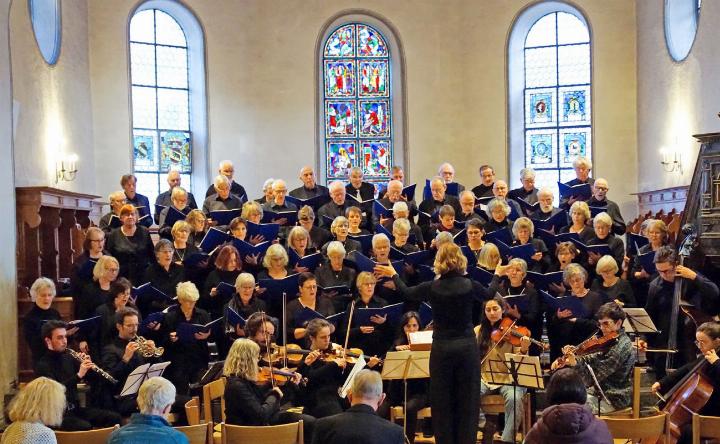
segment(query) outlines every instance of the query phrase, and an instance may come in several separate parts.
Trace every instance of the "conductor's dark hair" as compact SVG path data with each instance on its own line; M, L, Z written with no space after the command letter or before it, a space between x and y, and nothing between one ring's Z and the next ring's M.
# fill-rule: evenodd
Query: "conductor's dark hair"
M554 405L572 403L584 405L587 399L587 393L585 385L579 374L573 368L561 368L553 374L546 388L546 398L549 405Z
M710 339L714 340L716 339L720 339L720 323L712 321L706 322L702 324L697 328L697 332L701 332L707 335Z
M52 338L53 331L60 328L67 329L68 326L66 322L59 320L49 320L42 325L41 332L41 337L44 339L48 338L48 340Z
M278 321L276 318L269 316L265 313L260 312L256 312L251 315L247 320L245 325L246 335L247 338L251 338L255 336L260 329L264 322L268 322L272 324L277 332L278 326Z
M671 247L666 245L659 248L656 252L654 258L654 263L669 263L674 266L678 263L676 251Z
M618 304L614 302L609 302L604 304L600 307L596 313L596 319L608 318L614 321L625 320L626 318L626 314Z

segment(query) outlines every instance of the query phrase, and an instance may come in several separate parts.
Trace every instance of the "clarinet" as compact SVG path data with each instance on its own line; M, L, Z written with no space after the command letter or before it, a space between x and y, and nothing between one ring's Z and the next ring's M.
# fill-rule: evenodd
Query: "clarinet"
M113 384L117 384L118 381L111 375L96 365L94 363L92 369L108 381ZM67 348L68 353L74 358L80 362L84 362L84 360L79 353L69 348Z

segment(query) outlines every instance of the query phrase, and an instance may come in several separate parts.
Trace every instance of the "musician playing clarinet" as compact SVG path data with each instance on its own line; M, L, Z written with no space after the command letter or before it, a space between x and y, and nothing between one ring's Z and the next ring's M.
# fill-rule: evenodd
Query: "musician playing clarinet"
M620 306L613 301L602 305L598 310L596 315L602 335L597 342L604 344L596 349L589 348L590 353L583 355L576 354L583 347L567 346L563 347L564 356L556 360L552 365L553 370L566 365L574 367L582 377L588 389L587 404L595 413L599 410L602 415L631 406L632 398L632 370L635 363L635 356L630 339L621 325L627 316ZM598 392L598 384L603 393Z
M717 353L720 348L720 324L716 322L705 322L698 327L695 334L695 343L701 354L693 361L685 365L652 385L651 389L653 393L664 393L667 400L670 391L679 383L687 379L693 371L702 371L706 379L710 381L713 387L712 394L703 407L696 413L707 416L720 416L720 360ZM678 444L688 444L692 442L692 430L691 423L681 427ZM704 360L707 364L698 369L699 365Z

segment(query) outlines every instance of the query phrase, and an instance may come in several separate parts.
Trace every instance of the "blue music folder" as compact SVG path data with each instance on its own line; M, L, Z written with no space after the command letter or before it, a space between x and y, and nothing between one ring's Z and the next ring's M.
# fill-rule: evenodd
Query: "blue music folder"
M198 324L183 322L178 325L176 331L179 340L183 342L193 342L197 340L194 336L195 333L206 333L211 331L216 334L217 334L218 329L222 327L222 322L224 318L220 317L206 324Z
M413 201L415 197L416 185L418 184L410 184L412 185L405 186L401 192L401 196L404 196L406 201Z
M539 229L550 231L556 233L563 227L568 226L568 216L567 212L563 210L547 218L542 220L535 218L531 218L532 221L536 230Z
M423 328L433 321L433 314L432 307L428 302L422 302L420 306L418 311L420 318L421 328Z
M529 309L529 305L530 303L528 294L521 294L519 295L513 295L503 296L504 301L511 307L515 307L522 313L526 313Z
M240 326L240 328L244 328L247 320L237 313L235 310L228 306L226 309L226 316L228 324L235 327Z
M151 302L154 301L171 301L174 299L161 291L154 287L149 282L138 287L133 287L131 290L131 295L134 300L138 303L138 301L143 301L147 300Z
M638 254L638 250L649 243L649 239L636 233L626 232L626 254L629 256L633 256Z
M557 284L561 285L563 282L563 276L564 272L560 271L543 274L529 271L527 273L527 279L534 284L537 289L547 290L550 284Z
M655 274L657 270L654 262L655 254L654 250L646 253L637 255L637 257L643 269L650 275Z
M566 183L558 182L558 188L560 197L568 199L572 197L582 200L588 200L592 195L592 187L588 184L582 184L571 186L564 184Z
M352 323L357 326L373 326L378 325L369 320L373 316L381 316L379 317L387 316L386 322L397 323L403 314L404 302L393 304L382 307L370 308L366 308L360 307L355 309L355 315Z
M512 235L509 229L505 228L501 228L501 229L487 233L484 238L486 242L495 243L499 241L509 246L513 242Z
M264 255L269 247L271 246L271 242L266 240L255 245L249 244L251 243L233 237L232 242L233 246L237 249L240 255L243 262L245 262L245 258L248 256L257 256L259 264L261 259Z
M488 271L483 268L476 266L472 267L469 267L467 271L470 278L480 283L485 286L488 286L491 282L493 278L494 274Z
M296 328L304 328L308 322L314 319L325 319L325 316L318 312L307 307L303 307L295 313L295 317L294 319Z
M389 209L385 207L377 200L376 199L373 203L373 211L375 215L379 218L381 217L384 218L391 218L393 217L393 213L391 208Z
M322 194L307 199L303 199L295 197L288 195L286 197L287 202L291 203L297 206L298 209L300 209L304 206L309 206L314 209L315 214L319 208L326 203L330 201L330 196L327 194Z
M289 256L290 260L289 265L292 267L303 267L308 268L309 272L314 272L323 260L322 253L318 252L308 255L301 257L291 248L289 250Z
M217 295L218 295L224 298L228 298L232 296L236 291L236 288L231 284L225 282L221 282L215 287L216 291Z
M101 321L101 316L98 315L87 319L75 320L68 322L68 329L76 327L86 335L90 334L100 325Z
M246 222L247 230L246 238L249 239L255 236L259 235L263 237L265 241L271 241L277 238L280 229L280 225L271 223L269 224L256 224L252 222L248 221Z
M241 213L241 209L232 209L228 210L221 210L211 211L207 216L218 224L216 225L229 225L234 218L239 217Z
M545 291L541 290L539 292L542 299L554 314L557 310L562 310L569 309L572 313L574 317L584 317L587 315L587 311L582 303L581 299L575 296L571 295L556 297L551 295Z
M215 250L218 246L224 243L228 240L228 234L224 231L218 229L212 226L208 231L203 239L200 243L199 248L204 252L209 254Z
M260 295L260 298L268 302L277 302L282 300L282 295L286 293L287 301L289 301L296 298L299 290L298 281L299 274L295 273L282 279L261 279L257 282L259 287L267 290Z

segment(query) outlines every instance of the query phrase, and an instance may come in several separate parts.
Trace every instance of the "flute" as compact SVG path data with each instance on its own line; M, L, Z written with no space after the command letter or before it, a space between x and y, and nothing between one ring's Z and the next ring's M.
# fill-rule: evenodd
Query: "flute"
M91 369L98 373L101 376L113 384L117 384L118 381L111 375L99 367L95 363ZM80 362L84 362L84 358L77 352L69 348L67 348L68 353L74 358Z

